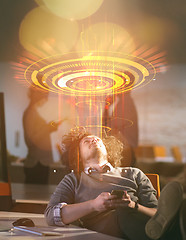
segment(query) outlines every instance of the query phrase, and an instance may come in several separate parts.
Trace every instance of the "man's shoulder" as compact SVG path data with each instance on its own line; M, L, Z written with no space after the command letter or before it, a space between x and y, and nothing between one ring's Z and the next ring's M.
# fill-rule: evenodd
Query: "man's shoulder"
M68 181L72 182L76 182L78 178L77 177L75 173L73 172L69 172L71 173L67 173L62 179L59 184L65 182L70 182Z
M63 177L68 178L72 178L70 179L74 178L73 179L77 178L77 175L72 171L68 173Z
M132 178L130 177L135 178L143 178L145 174L138 168L134 167L119 167L114 169L116 169L116 171L119 171L121 175L122 176Z
M122 172L130 172L137 173L142 172L139 168L133 167L116 167L118 168L114 168L120 170Z

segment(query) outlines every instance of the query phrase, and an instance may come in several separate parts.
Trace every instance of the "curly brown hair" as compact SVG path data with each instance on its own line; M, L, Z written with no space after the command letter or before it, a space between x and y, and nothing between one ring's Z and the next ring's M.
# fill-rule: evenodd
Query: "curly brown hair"
M91 133L87 132L85 128L81 127L82 128L77 128L72 130L66 135L63 136L62 141L62 151L66 159L65 160L69 168L69 170L74 170L74 172L79 173L83 172L83 167L82 163L79 159L79 144L82 139L87 136L92 135ZM102 139L102 140L106 148L108 161L115 167L119 167L121 164L121 160L123 157L123 143L114 136L107 136Z

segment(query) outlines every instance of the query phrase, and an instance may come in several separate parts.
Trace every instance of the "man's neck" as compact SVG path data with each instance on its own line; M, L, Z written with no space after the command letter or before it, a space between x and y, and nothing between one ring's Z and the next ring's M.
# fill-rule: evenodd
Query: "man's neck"
M90 167L96 169L97 171L101 171L102 167L108 163L107 159L89 159L91 160L87 161L86 165L84 167L86 168Z

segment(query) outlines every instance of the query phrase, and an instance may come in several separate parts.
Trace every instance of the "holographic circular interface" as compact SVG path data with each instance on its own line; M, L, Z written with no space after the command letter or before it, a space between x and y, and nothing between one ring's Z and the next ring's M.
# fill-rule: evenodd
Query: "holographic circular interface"
M72 53L45 58L35 62L26 69L25 74L26 80L32 85L40 89L68 95L81 96L103 96L105 95L122 93L148 84L155 76L155 69L151 63L143 59L130 55L125 55L118 53L94 53L89 54L85 53Z

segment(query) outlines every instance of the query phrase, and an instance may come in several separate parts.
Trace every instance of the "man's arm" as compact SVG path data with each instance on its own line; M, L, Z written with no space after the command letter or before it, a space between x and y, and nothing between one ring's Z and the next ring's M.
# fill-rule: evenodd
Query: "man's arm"
M65 205L61 210L61 217L64 224L68 224L95 211L101 212L109 209L113 209L117 207L129 207L134 209L135 207L135 202L131 200L129 195L126 192L125 194L123 198L124 199L117 199L116 196L112 195L108 192L103 192L96 198L92 200L86 201L81 203ZM157 210L154 208L149 208L138 204L138 206L137 211L141 212L151 217L155 214Z
M103 192L96 198L95 199L86 201L81 203L67 204L63 205L63 206L60 210L60 216L61 220L60 221L64 224L68 224L73 222L95 211L100 212L107 210L112 209L119 207L126 207L135 208L135 202L131 200L129 195L126 192L125 194L123 198L124 199L117 199L117 197L113 195L112 195L108 192ZM138 208L137 211L141 212L149 216L153 216L155 214L156 210L155 208L149 208L138 204Z
M156 208L152 208L146 207L140 204L136 205L138 206L136 210L147 215L151 217L155 214L157 210ZM128 202L128 207L135 209L133 208L135 208L135 204L137 204L133 201L132 201L128 193L126 192L125 192L123 197L123 201Z
M76 184L76 179L73 174L67 174L63 179L57 187L55 191L52 195L49 203L45 211L45 215L47 223L50 225L54 225L63 226L64 224L68 224L73 222L86 215L95 211L104 211L109 208L108 207L108 202L116 196L110 196L112 195L108 192L104 192L99 195L94 199L89 200L81 203L74 203L74 187L77 183Z
M74 221L95 211L101 212L106 210L110 207L109 202L111 202L110 200L115 198L115 196L113 196L108 192L103 192L96 198L92 200L86 201L81 203L71 204L66 205L62 208L61 209L61 215L62 221L64 224L68 224L73 222Z
M145 214L146 215L150 216L151 217L156 213L157 209L156 208L152 208L146 207L142 205L138 204L138 206L137 211L138 211ZM132 208L135 208L135 202L131 201L131 202L128 206Z
M131 200L130 195L125 191L124 190L124 194L122 198L123 199L113 199L107 203L105 204L109 204L106 206L110 208L123 207L128 207L134 209L135 209L136 204L135 202ZM144 206L140 204L137 204L137 208L136 210L142 213L151 217L156 213L157 209L155 208L151 208Z
M139 204L138 211L143 213L151 217L156 213L157 209L155 208L150 208L143 206Z

